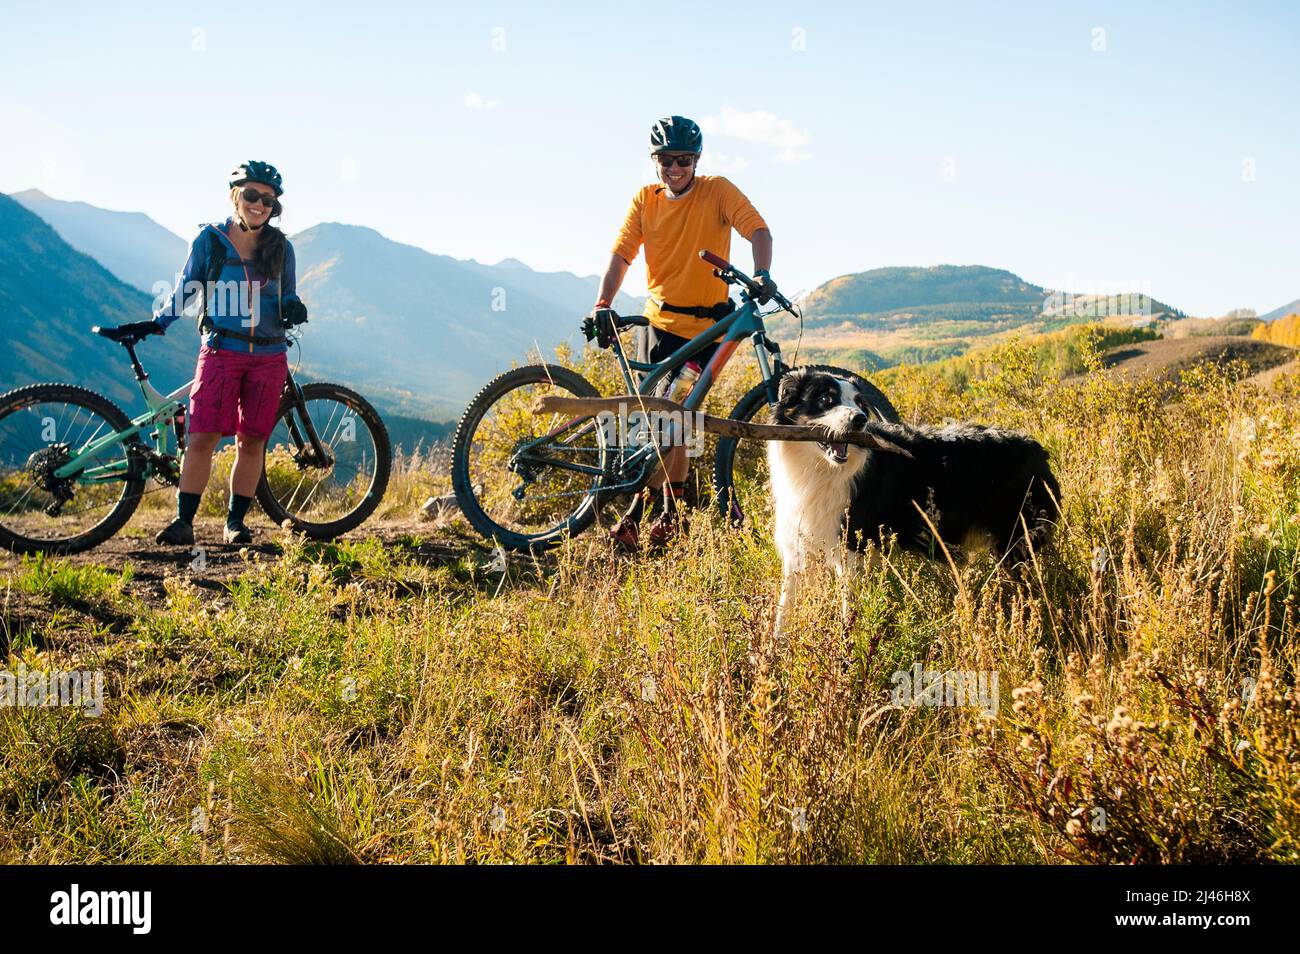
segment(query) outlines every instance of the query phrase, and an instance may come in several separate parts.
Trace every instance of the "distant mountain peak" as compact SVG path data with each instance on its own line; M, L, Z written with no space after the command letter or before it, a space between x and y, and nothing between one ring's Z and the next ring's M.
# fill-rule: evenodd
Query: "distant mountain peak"
M496 263L494 267L499 268L516 269L520 269L528 271L532 271L532 269L524 263L516 258L511 257L507 257Z
M1260 319L1266 322L1270 322L1294 313L1300 312L1300 298L1281 306L1267 313L1259 315Z
M333 233L372 236L387 239L375 229L365 226L331 221L318 223L296 234L293 238L297 238L317 234L329 234Z
M75 249L95 259L117 278L142 291L152 292L157 282L171 283L185 259L188 243L141 212L109 210L80 201L55 199L35 187L9 196L17 203L52 227L61 238Z

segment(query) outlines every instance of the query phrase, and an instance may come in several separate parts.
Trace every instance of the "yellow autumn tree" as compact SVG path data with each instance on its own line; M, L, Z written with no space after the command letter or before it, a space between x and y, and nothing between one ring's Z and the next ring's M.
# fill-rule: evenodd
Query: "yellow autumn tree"
M1253 338L1288 347L1300 347L1300 313L1293 313L1269 323L1256 327L1252 333Z

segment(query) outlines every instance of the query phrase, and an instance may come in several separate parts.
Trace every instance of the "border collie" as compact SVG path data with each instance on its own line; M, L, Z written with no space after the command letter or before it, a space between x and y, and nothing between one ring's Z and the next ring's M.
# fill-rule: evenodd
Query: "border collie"
M1029 436L1014 431L966 424L915 428L897 422L896 412L876 389L852 372L825 366L797 368L781 378L774 420L777 424L824 425L834 434L862 433L874 440L871 448L841 442L769 441L768 458L776 516L775 540L783 562L783 578L776 623L779 635L785 611L797 590L801 573L814 564L825 563L842 576L851 560L883 536L895 535L900 546L934 556L938 554L926 517L949 548L960 547L974 535L990 535L1001 554L1023 553L1026 543L1022 517L1034 547L1048 542L1058 513L1059 486L1049 466L1047 451Z

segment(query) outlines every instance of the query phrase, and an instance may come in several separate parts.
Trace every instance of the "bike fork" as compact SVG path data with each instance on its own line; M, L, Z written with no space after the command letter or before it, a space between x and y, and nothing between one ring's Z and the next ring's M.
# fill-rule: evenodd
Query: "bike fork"
M297 418L291 413L286 419L291 440L300 451L306 446L310 446L311 453L322 466L327 466L329 462L326 450L316 431L314 423L306 407L305 398L301 389L290 375L286 382L285 392L289 395L292 405L298 412ZM299 417L307 434L306 441L299 429Z
M775 406L778 396L779 379L787 370L781 358L779 345L767 338L761 330L753 334L751 338L767 393L769 405ZM773 358L769 363L769 352Z

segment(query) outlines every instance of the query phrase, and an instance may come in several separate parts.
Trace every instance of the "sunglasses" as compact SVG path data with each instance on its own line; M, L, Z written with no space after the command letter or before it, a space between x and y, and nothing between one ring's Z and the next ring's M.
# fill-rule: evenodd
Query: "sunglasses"
M252 188L245 188L241 193L244 200L250 204L255 204L260 201L263 206L269 209L274 207L276 203L276 196L272 193L261 193L257 190Z
M668 167L675 165L682 168L690 167L698 158L696 154L678 155L670 155L669 154L655 154L655 158L661 166Z

